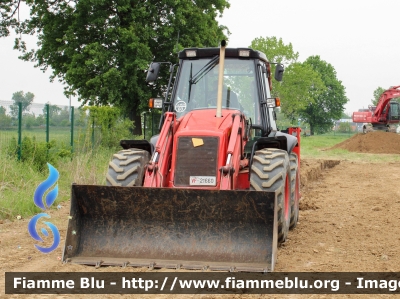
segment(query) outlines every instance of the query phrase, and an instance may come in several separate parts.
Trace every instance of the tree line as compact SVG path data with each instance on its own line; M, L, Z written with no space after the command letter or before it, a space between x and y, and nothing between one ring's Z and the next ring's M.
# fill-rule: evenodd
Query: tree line
M22 52L21 60L32 61L43 70L51 67L52 71L51 80L57 79L66 84L65 95L77 95L82 104L95 105L113 105L121 108L135 123L134 135L141 135L141 112L147 108L147 99L158 96L167 82L166 76L149 89L145 81L146 71L151 60L177 62L177 51L189 46L206 47L217 46L220 40L226 38L226 28L216 21L217 16L222 14L225 8L230 8L227 0L200 1L178 0L150 1L125 0L105 1L79 0L64 1L32 0L7 0L1 2L0 9L2 17L0 33L4 36L9 35L9 28L14 28L18 36L14 47ZM38 34L39 48L29 49L22 38L26 35ZM30 17L22 21L18 20L16 12L21 3L25 3L30 9Z
M292 124L297 125L299 121L305 122L310 125L310 132L312 136L315 133L322 133L331 130L333 125L333 121L341 118L344 109L344 105L348 102L343 84L337 77L335 68L329 63L321 59L318 55L309 57L303 62L298 61L299 53L294 51L292 43L284 44L282 40L275 37L260 37L253 40L250 47L264 52L271 62L282 63L286 66L282 82L275 82L272 94L276 97L281 97L281 112L290 120Z
M7 36L11 27L18 35L14 46L22 53L21 60L36 62L36 66L44 70L51 67L52 71L51 80L57 79L66 84L65 95L77 95L82 104L93 105L112 105L120 108L135 124L134 135L141 135L141 113L147 109L147 98L159 96L165 91L167 83L167 69L163 69L159 80L151 87L145 83L145 73L151 60L177 62L177 52L187 47L217 47L221 39L229 39L229 30L215 19L231 6L226 0L211 0L196 1L182 0L146 1L128 0L106 1L76 0L67 1L29 0L7 0L0 3L0 10L2 18L0 22L0 36ZM319 56L312 56L301 62L291 43L285 45L282 40L275 37L261 37L252 40L250 47L264 52L270 61L285 64L286 68L283 81L274 85L273 95L282 98L282 112L295 125L299 120L310 124L312 135L317 128L319 134L332 128L333 120L341 117L347 99L344 86L338 78L334 67ZM37 34L39 47L30 50L23 39L23 35ZM17 18L17 12L22 2L30 8L30 17L22 21Z
M18 125L19 111L19 104L21 102L22 124L25 128L29 129L33 127L42 126L46 125L47 111L46 107L44 104L40 114L34 114L29 110L32 105L35 97L33 93L29 92L18 91L12 94L12 103L9 107L9 113L7 113L7 108L3 106L0 106L0 128L6 128ZM66 106L62 108L56 105L52 105L48 102L49 108L49 125L54 126L70 126L70 112L69 107ZM84 126L87 122L87 117L83 109L76 109L74 112L74 126Z

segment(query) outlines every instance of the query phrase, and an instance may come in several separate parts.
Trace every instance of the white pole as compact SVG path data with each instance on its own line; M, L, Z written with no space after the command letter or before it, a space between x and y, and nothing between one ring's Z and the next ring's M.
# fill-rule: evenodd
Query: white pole
M219 68L218 86L217 103L217 108L216 117L222 117L222 98L223 86L224 68L225 52L226 42L227 41L223 40L221 42Z

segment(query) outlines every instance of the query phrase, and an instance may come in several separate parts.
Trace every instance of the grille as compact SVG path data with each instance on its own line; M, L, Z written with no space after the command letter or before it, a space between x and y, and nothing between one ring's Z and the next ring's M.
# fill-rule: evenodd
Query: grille
M204 144L200 146L194 147L192 141L192 137L180 137L178 140L178 144L174 184L176 186L189 186L190 184L189 180L190 176L216 176L217 172L218 148L218 137L193 137L196 138L201 138Z

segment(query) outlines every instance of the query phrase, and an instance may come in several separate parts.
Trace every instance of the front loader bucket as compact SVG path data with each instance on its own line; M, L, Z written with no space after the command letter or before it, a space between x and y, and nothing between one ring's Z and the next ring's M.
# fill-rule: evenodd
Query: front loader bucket
M114 265L159 268L165 268L264 272L273 270L276 258L277 246L277 208L275 192L237 191L218 191L186 189L72 185L71 211L63 257L64 262L94 265Z

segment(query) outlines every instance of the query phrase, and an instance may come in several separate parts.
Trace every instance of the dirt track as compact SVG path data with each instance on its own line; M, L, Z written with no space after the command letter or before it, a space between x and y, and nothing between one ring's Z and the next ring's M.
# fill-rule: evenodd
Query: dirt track
M400 257L397 253L400 239L400 171L400 163L366 163L342 161L337 166L338 161L303 160L301 166L303 188L299 224L289 235L288 241L279 248L276 271L314 271L318 272L343 271L400 271ZM27 230L28 218L13 222L0 221L0 297L4 296L4 273L8 271L53 271L72 272L95 271L146 271L146 269L134 269L129 267L125 269L104 267L99 269L76 265L63 265L59 259L62 255L63 239L67 225L69 210L68 203L64 203L64 208L50 211L51 221L61 230L61 246L55 252L45 255L35 249ZM43 295L43 298L61 298L73 296ZM97 298L97 295L86 295L85 298ZM219 296L202 296L206 298L223 297ZM154 298L151 295L137 297ZM31 297L15 295L11 297ZM163 298L175 298L166 296L159 296ZM189 296L179 296L184 299Z

